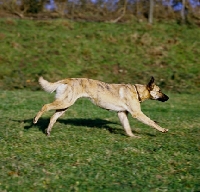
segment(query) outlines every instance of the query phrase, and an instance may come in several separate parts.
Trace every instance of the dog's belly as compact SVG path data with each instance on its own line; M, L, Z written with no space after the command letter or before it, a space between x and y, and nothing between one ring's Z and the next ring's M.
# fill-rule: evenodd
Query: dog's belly
M121 111L125 111L126 109L124 107L112 104L108 103L102 103L98 106L100 107L108 110L114 111L118 111L116 112Z
M121 111L126 111L127 109L123 106L119 104L116 102L108 102L100 100L95 100L91 99L92 103L93 103L101 108L103 108L107 110L118 111L116 112Z

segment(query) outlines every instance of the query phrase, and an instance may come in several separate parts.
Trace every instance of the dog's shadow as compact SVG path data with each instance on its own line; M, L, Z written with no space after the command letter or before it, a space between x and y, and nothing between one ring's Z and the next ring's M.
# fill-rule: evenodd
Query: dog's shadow
M112 122L107 120L99 119L101 118L91 119L73 118L71 119L58 119L57 122L67 125L72 125L76 127L86 127L98 129L105 129L109 131L110 133L114 134L118 134L126 136L124 129L121 126L120 128L118 127L122 125L120 123ZM37 124L33 124L33 119L31 119L23 120L23 121L25 124L24 129L27 130L28 130L35 127L39 129L44 134L46 134L46 129L48 126L50 118L40 118ZM150 133L141 133L144 135L146 135L151 137L155 137L157 135ZM133 133L140 134L138 131L134 130L132 130ZM111 125L118 125L117 127Z
M121 125L118 123L112 122L110 121L97 118L95 119L88 119L75 118L71 119L58 119L57 122L68 125L72 125L78 127L87 127L91 128L102 129L102 128L107 130L112 133L119 134L123 134L124 136L123 129L117 129L119 128L109 126L110 124ZM48 126L49 122L49 118L40 118L37 124L33 124L33 120L31 119L24 120L24 123L29 125L25 125L24 128L26 130L28 130L34 127L36 127L45 134L46 134L46 129Z

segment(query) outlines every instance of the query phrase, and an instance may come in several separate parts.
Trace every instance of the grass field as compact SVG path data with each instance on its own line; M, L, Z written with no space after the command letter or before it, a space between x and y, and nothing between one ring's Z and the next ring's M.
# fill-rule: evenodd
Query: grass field
M198 26L188 25L179 25L174 22L156 23L152 26L145 23L130 22L121 24L78 22L74 22L66 20L32 20L0 19L0 141L0 192L59 191L87 191L96 192L119 191L186 192L195 192L200 191L200 115L199 111L200 71L199 59L200 51L200 35ZM50 137L46 137L45 129L53 112L46 113L36 125L32 125L32 120L42 105L53 100L53 95L39 91L39 86L37 80L40 75L52 81L67 77L87 77L110 82L135 84L148 82L151 76L155 76L156 82L164 92L168 92L170 99L166 104L154 101L148 101L142 104L143 112L163 127L169 129L169 133L163 134L129 117L131 126L135 134L141 136L140 140L125 136L116 114L93 106L89 101L82 99L69 109L66 113L54 126Z
M118 24L87 22L73 22L66 20L40 20L36 21L28 20L0 19L0 24L1 28L0 35L0 87L4 89L19 89L28 88L33 90L38 89L37 79L40 74L52 81L68 77L88 77L108 82L123 83L139 83L143 84L149 80L150 76L154 76L158 84L167 90L175 92L186 92L188 93L200 91L200 67L199 63L200 47L200 38L199 27L196 26L180 25L174 22L164 23L156 23L152 27L145 23L130 22L122 24Z
M66 112L65 116L59 119L53 129L50 137L45 136L44 131L48 124L49 118L53 112L46 113L39 121L37 125L32 125L32 120L42 105L53 100L53 95L38 91L38 92L23 90L21 91L0 91L0 98L0 177L0 191L104 191L176 191L185 192L200 191L200 146L199 142L200 134L200 115L198 106L200 105L199 94L176 94L168 93L170 100L165 103L154 101L147 101L142 104L142 108L145 113L154 120L158 121L161 126L169 129L169 133L163 134L129 117L132 128L135 134L141 136L140 140L125 136L122 128L117 117L116 113L107 111L94 106L87 100L80 100Z

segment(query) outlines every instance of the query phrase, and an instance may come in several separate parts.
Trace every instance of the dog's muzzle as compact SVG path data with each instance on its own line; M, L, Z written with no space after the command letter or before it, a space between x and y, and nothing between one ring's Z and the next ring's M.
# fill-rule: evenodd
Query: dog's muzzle
M167 95L163 94L164 95L160 98L158 98L158 101L164 102L168 100L169 98Z

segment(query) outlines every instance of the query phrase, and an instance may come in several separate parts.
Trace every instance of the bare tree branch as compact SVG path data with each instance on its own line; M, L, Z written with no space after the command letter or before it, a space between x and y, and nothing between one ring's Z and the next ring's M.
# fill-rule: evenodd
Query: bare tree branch
M107 21L109 23L116 23L125 15L126 11L127 4L127 0L124 0L124 4L123 8L119 11L122 11L122 14L117 18L113 20Z
M150 0L149 4L150 3L149 9L149 13L148 20L149 24L153 24L153 19L154 5L154 0Z

